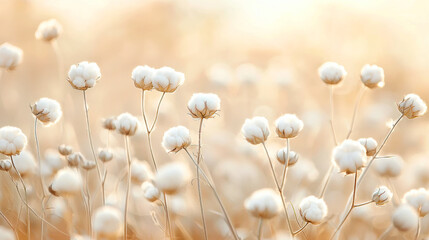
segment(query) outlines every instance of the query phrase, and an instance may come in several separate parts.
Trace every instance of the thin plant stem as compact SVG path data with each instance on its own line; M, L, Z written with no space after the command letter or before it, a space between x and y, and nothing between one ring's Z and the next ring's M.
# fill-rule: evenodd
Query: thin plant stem
M17 169L16 167L12 156L10 156L10 157L12 164L13 167L18 176L20 181L23 186L24 191L25 195L25 200L27 208L27 239L30 240L31 238L31 229L30 216L30 212L28 202L28 198L27 189L23 179L20 173ZM19 190L18 191L19 193Z
M323 198L326 192L327 188L328 185L334 169L334 165L331 163L327 173L323 181L323 183L320 195L319 194L319 198Z
M286 179L288 167L290 155L290 143L289 138L286 139L287 145L287 152L285 162L285 164L282 177L281 189L283 190L286 182Z
M286 218L290 233L293 238L293 230L290 222L289 215L288 215L286 202L283 194L283 190L278 181L276 175L272 162L271 158L267 149L267 148L264 141L262 144L263 146L269 161L273 177L280 196L282 201L282 203Z
M378 240L382 240L387 237L390 232L393 228L393 225L390 225L380 236L378 239Z
M354 208L364 206L372 203L375 202L371 200L363 203L357 204L354 205Z
M35 116L34 127L34 134L36 146L37 155L38 165L41 166L42 166L41 161L40 151L40 147L38 138L37 129L38 118L36 117ZM45 185L43 176L42 171L42 167L39 167L39 171L40 181L42 192L42 198L41 202L42 208L42 216L45 217L45 215L44 208L45 210L44 204L44 200L46 196L45 189ZM45 228L43 220L41 223L41 239L44 239L44 230Z
M12 224L4 214L1 210L0 213L1 216L4 220L9 226L12 230L14 233L16 237L16 239L20 239L18 237L18 235L15 228L14 228Z
M258 222L258 228L257 235L257 239L260 240L262 239L262 230L263 220L261 217Z
M348 217L351 213L354 207L356 207L355 204L356 197L357 183L357 173L358 172L354 173L354 182L352 196L353 196L352 201L352 202L351 206L346 215L339 224L333 234L331 238L329 239L333 239L339 231L345 222Z
M309 222L306 222L302 227L293 233L294 236L300 233L308 226Z
M201 215L204 233L204 239L208 240L208 236L206 223L204 211L204 206L202 196L201 187L200 176L200 172L198 169L198 167L196 167L197 183L200 208ZM203 118L201 118L200 121L198 135L198 149L197 162L198 166L200 164L201 150L202 132Z
M163 92L157 106L156 115L155 113L155 118L152 125L150 129L150 132L152 132L154 128L157 121L159 115L159 111L160 109L161 103L165 95L165 92Z
M124 239L127 239L127 222L129 195L130 188L131 182L131 162L129 146L128 140L128 136L125 136L125 144L128 168L127 186L126 193L125 201L124 216Z
M347 133L346 139L349 139L353 130L354 125L356 117L357 112L360 104L364 95L366 87L364 85L360 90L357 97L355 101L353 113L351 122L348 134Z
M330 100L330 124L333 138L335 145L338 145L338 143L335 131L334 124L334 101L333 96L334 98L333 90L334 92L334 87L332 84L329 88Z
M91 202L91 197L89 189L89 171L87 170L85 170L85 174L86 186L85 191L86 189L87 200L88 218L88 232L91 237L92 235L92 228L91 219L92 215Z
M418 221L417 228L415 236L415 240L417 240L419 236L421 227L421 218L419 218Z
M298 226L301 227L301 225L298 219L296 211L294 206L292 202L290 202L290 204L294 213L295 218ZM303 232L305 240L306 239L308 239L306 234L307 233ZM294 235L296 235L295 233Z
M192 156L189 151L185 148L184 149L185 151L189 157L192 161L194 165L198 168L202 175L205 180L209 186L212 190L219 204L224 215L225 220L230 230L233 235L235 240L239 240L239 238L237 234L230 218L223 203L220 198L218 193L214 185L215 184L211 182L209 178L206 174L197 163Z
M105 195L103 186L102 182L102 178L99 165L97 159L94 148L91 131L89 120L89 114L87 101L86 94L86 90L83 91L84 108L85 110L86 124L88 135L91 151L95 162L99 180L102 193L102 205L106 204L105 203Z

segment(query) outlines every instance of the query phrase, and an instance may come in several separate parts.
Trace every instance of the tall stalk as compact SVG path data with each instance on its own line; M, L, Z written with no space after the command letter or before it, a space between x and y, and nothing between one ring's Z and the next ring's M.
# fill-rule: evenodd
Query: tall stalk
M12 164L13 167L18 176L20 181L23 186L24 191L25 195L25 201L27 208L27 239L30 240L31 238L31 230L30 215L30 211L28 203L28 195L26 186L22 177L20 173L17 169L16 167L12 156L10 156L10 157ZM19 193L19 188L18 191Z
M201 215L203 226L204 234L204 238L207 240L208 238L208 236L206 222L205 218L203 201L202 196L200 178L200 172L198 169L198 167L196 167L197 183L198 188L198 192L200 208ZM201 118L200 121L198 135L198 150L197 161L197 165L200 165L201 153L201 144L202 138L201 140L202 132L203 118Z

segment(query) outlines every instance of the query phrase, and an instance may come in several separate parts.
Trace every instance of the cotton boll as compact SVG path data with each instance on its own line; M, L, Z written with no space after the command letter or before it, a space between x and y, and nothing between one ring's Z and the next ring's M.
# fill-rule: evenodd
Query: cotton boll
M392 178L397 177L399 176L402 170L403 166L403 161L401 157L399 156L393 155L395 156L381 157L379 158L374 161L374 168L375 170L380 176Z
M116 125L116 129L120 134L128 136L133 136L136 132L138 128L138 119L132 115L128 113L121 113L117 118Z
M184 83L185 77L183 73L175 71L173 68L167 67L163 67L158 69L157 69L152 76L152 81L153 87L157 90L161 92L174 92L178 87Z
M405 194L403 198L403 202L404 202L415 208L415 210L419 213L420 217L422 217L426 216L429 212L429 191L423 188L418 188L420 189L413 189L409 191Z
M391 191L385 186L379 186L374 192L372 196L372 201L376 203L376 205L383 205L387 203L391 200L393 195Z
M152 81L152 77L155 71L155 69L146 65L144 66L138 66L133 69L131 77L133 81L135 86L143 90L151 90L153 87Z
M392 222L394 227L400 231L404 232L413 229L417 228L418 223L419 219L418 220L418 215L414 208L407 204L403 204L397 208L394 212L392 216Z
M299 206L299 210L301 215L305 221L314 224L320 224L326 216L328 212L328 209L326 204L323 199L318 198L314 196L308 196L302 200Z
M364 146L366 150L366 155L368 156L372 156L376 153L377 147L377 143L375 139L371 138L361 138L357 140L359 141L358 142Z
M204 119L210 118L220 110L220 101L219 97L215 94L211 93L195 93L191 98L188 103L188 109L190 113L193 118L206 118Z
M107 149L99 149L98 156L98 157L101 161L105 163L111 161L113 158L113 152L111 150Z
M165 132L163 138L162 145L167 152L177 152L188 147L191 143L191 138L189 134L189 130L186 127L182 126L179 126L171 128Z
M69 167L76 167L81 163L85 161L85 159L83 155L79 152L74 152L66 157L68 164Z
M159 169L155 176L154 181L155 186L161 191L167 194L174 194L176 193L187 184L191 176L189 168L185 165L179 162L173 162L175 163L170 163L163 166Z
M37 166L35 160L35 159L32 153L26 150L23 150L20 154L14 157L13 158L13 162L16 168L20 174L24 177L32 173L36 170Z
M246 199L244 205L246 210L255 217L259 218L268 219L275 217L281 209L281 200L279 195L274 190L267 188L254 191L250 197Z
M73 148L71 146L63 144L62 143L59 147L58 145L58 151L62 156L66 156L70 155L73 151Z
M323 82L330 85L334 85L339 83L344 79L347 74L344 67L334 62L325 62L318 70L319 76Z
M260 80L262 75L261 70L257 67L255 65L248 63L247 63L239 65L236 69L236 76L238 80L239 81L244 84L253 84Z
M385 85L384 80L384 69L376 65L373 65L365 64L361 71L361 80L364 85L370 89L378 87L381 88Z
M303 128L304 124L303 123L296 115L292 114L285 114L277 119L275 123L276 127L276 132L280 138L292 138L296 137Z
M41 98L35 103L31 106L31 108L32 112L37 119L41 122L42 122L44 126L49 126L58 122L62 115L62 112L60 104L55 100L47 98Z
M145 182L143 182L143 184L141 186L143 193L144 198L151 202L153 202L159 199L160 195L160 193L159 189L154 186L151 182L147 181Z
M86 161L81 162L80 167L81 165L81 168L88 171L94 169L96 166L96 162L94 161L84 160Z
M262 117L255 117L251 119L246 119L245 122L242 127L241 131L243 135L249 143L253 144L257 144L264 143L267 139L270 132L269 131L269 126L268 121L266 118Z
M82 188L82 179L80 173L74 169L68 168L63 168L56 174L49 188L49 190L53 195L58 196L65 196L72 195L76 194L80 192Z
M45 151L44 156L44 162L50 166L55 172L63 168L66 164L62 157L56 151L52 149L49 149Z
M12 164L10 160L0 160L0 170L4 171L8 171L12 168Z
M108 117L110 118L103 119L103 120L102 124L104 129L111 130L111 131L116 130L116 117Z
M40 40L49 41L53 40L59 37L59 36L62 32L62 27L58 22L58 21L54 19L49 19L51 20L44 21L40 23L35 33L35 37Z
M296 152L292 151L289 151L289 155L288 157L287 147L285 148L283 148L278 151L276 157L277 155L277 159L281 164L285 164L288 158L288 166L292 166L298 161L299 157L299 156Z
M149 180L152 176L152 172L151 172L149 164L146 162L141 161L137 160L133 160L131 164L131 178L133 181L134 182L140 184L145 181Z
M68 81L71 85L74 88L78 90L86 90L95 86L96 83L101 77L100 69L96 63L92 62L83 61L76 65L72 65L68 73Z
M343 172L347 174L355 173L362 168L365 164L367 159L366 155L366 151L365 147L361 145L358 141L350 140L345 140L338 146L334 148L333 153L333 161L338 168L340 172Z
M5 126L5 127L0 128L0 153L9 156L17 155L18 154L24 149L27 144L27 137L22 133L21 129L14 127L9 126Z
M2 240L16 240L15 235L12 229L7 228L3 226L0 226L0 235Z
M23 55L23 51L19 48L8 43L3 43L0 47L0 68L4 68L8 70L12 70L16 68L22 61Z
M426 104L418 95L414 94L407 94L403 99L398 105L398 108L400 112L408 118L411 119L418 117L423 116L427 110L427 108Z
M98 238L96 239L115 239L121 236L123 232L124 225L123 220L123 213L116 208L111 206L104 206L97 208L93 215L92 220L93 231L94 231Z

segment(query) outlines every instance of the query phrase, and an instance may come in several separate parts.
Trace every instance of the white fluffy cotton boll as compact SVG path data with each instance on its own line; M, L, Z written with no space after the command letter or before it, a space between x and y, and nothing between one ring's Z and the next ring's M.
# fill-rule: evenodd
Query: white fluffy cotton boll
M403 204L397 208L394 212L392 216L392 222L394 227L400 231L404 232L413 229L417 228L418 223L419 219L418 220L418 215L414 208L407 204Z
M151 182L147 181L141 185L141 186L143 193L144 198L151 202L153 202L159 199L160 195L160 192L158 188L154 186Z
M113 158L113 152L111 150L107 149L99 149L98 156L98 157L101 161L105 163L111 161Z
M68 81L71 85L74 88L78 90L86 90L95 86L96 83L101 77L100 69L96 63L92 62L83 61L76 65L72 65L68 73Z
M423 188L418 188L420 189L413 189L409 191L404 195L403 200L406 203L415 208L415 209L419 214L422 217L426 216L429 212L429 191Z
M9 171L12 167L12 162L10 160L6 159L7 160L0 160L0 170L5 171Z
M364 146L366 150L366 155L368 156L372 156L376 153L377 147L378 145L376 140L372 138L361 138L357 140L359 141L358 142Z
M58 171L53 180L49 188L49 190L53 195L58 196L65 196L72 195L76 194L80 192L82 187L82 179L80 174L77 170L69 168L64 168L59 171Z
M134 182L140 184L145 181L149 180L152 176L152 171L151 173L150 167L147 162L140 161L138 160L134 160L131 164L131 178L133 181Z
M380 186L374 191L372 197L372 201L377 205L383 205L387 203L391 200L393 195L391 191L385 186Z
M296 137L303 128L304 125L302 121L294 114L285 114L277 119L275 123L276 127L276 132L280 138L292 138Z
M143 90L151 90L153 87L152 81L152 77L155 71L155 69L146 65L142 66L138 66L133 69L131 77L133 81L135 86Z
M8 70L12 70L16 68L22 61L23 57L23 51L19 48L8 43L3 43L0 47L0 68L4 68Z
M262 117L255 117L251 119L246 119L245 122L242 127L241 131L243 135L249 143L253 144L257 144L264 143L267 139L269 135L269 126L268 121L266 118Z
M138 128L138 119L129 113L122 113L117 117L116 124L116 129L120 134L128 136L133 136L136 132Z
M398 105L398 108L400 112L408 118L411 119L418 117L423 116L427 110L427 106L426 104L418 95L414 94L407 94L403 99Z
M24 150L20 152L20 154L13 157L13 162L16 168L21 175L21 176L25 177L25 176L29 175L35 171L37 166L35 159L32 153L26 150Z
M365 165L367 159L365 147L361 145L358 141L350 140L344 140L341 144L334 148L333 153L333 161L339 169L340 172L344 172L346 174L356 173L359 170Z
M182 126L179 126L171 128L165 132L163 138L162 145L167 152L176 152L180 151L180 150L188 147L191 143L191 138L189 132L189 131L186 127Z
M187 184L190 178L190 172L189 168L185 165L179 162L174 162L162 166L155 175L154 182L155 185L158 189L166 194L174 194L176 193Z
M116 239L122 235L124 226L123 219L123 213L116 208L111 206L102 206L97 209L94 213L92 218L92 222L93 230L98 238L96 239Z
M62 27L57 20L53 19L49 19L51 20L44 21L40 23L35 33L35 37L40 40L49 41L53 40L59 37L59 36L62 32Z
M274 217L278 214L281 209L281 200L279 194L272 189L267 188L254 191L251 196L245 200L244 205L246 210L255 217L265 219L269 219Z
M319 76L323 82L330 85L334 85L339 83L344 79L347 74L344 67L334 62L327 62L320 66L318 70Z
M367 87L372 89L377 87L381 88L385 85L384 80L384 69L376 65L373 65L365 64L361 71L361 80L363 84Z
M20 153L25 147L27 144L27 138L19 128L9 126L5 126L5 127L0 128L0 153L9 156L16 155Z
M0 235L2 240L16 240L15 235L12 229L1 226L0 227Z
M288 157L287 147L285 148L283 148L278 151L276 157L277 155L277 159L281 164L285 164L288 158L288 166L292 166L298 161L299 157L299 156L297 153L293 151L289 151L289 155Z
M392 178L397 177L400 175L403 168L403 161L401 157L399 156L394 156L396 155L393 156L381 157L375 160L374 163L374 168L375 170L380 176Z
M260 80L262 75L261 70L257 67L255 65L248 63L247 63L239 65L236 69L236 76L239 82L243 83L244 84L253 84Z
M299 210L301 215L305 221L314 224L320 224L326 216L328 212L328 209L326 204L323 199L318 198L314 196L308 196L301 201L299 206Z
M173 68L167 67L161 67L163 68L156 69L153 75L152 76L152 81L153 87L157 90L161 92L173 92L180 86L184 83L185 77L183 73L175 71Z
M60 104L55 100L47 98L41 98L35 103L31 106L31 108L32 112L37 119L41 122L42 122L44 126L49 126L58 122L62 115L62 112Z
M218 96L218 95L211 93L195 93L191 98L188 103L188 109L190 113L193 118L206 118L204 119L210 118L220 110L220 100Z

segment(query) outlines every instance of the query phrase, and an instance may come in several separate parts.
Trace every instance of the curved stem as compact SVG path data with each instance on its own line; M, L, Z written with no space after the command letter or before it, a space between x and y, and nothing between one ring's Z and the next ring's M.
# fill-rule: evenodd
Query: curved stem
M393 228L393 225L390 225L380 236L378 239L378 240L382 240L387 237L387 236Z
M354 206L355 208L358 207L364 206L370 204L374 202L374 201L371 200L369 201L358 204L355 204Z
M20 181L23 186L24 191L25 195L25 200L27 208L27 239L31 240L31 233L30 212L28 204L28 198L27 189L22 177L20 173L17 169L14 163L13 157L11 155L10 157L12 164L13 167L18 176ZM19 190L18 191L19 193Z
M36 117L35 116L34 127L34 134L36 146L37 155L37 159L39 167L39 172L41 188L42 188L42 199L41 203L42 207L42 216L45 217L45 213L44 211L45 209L44 204L44 200L46 196L45 189L45 185L43 176L42 172L42 168L40 151L40 147L38 138L37 129L38 118ZM43 220L41 223L41 239L44 239L44 236L45 228Z
M125 136L125 145L128 168L127 186L126 193L125 203L124 214L124 239L127 239L127 220L128 210L129 194L131 182L131 162L129 146L128 140L128 136Z
M357 112L360 104L362 100L363 96L365 92L365 86L363 86L360 90L358 95L355 101L354 109L352 118L348 134L347 133L346 139L350 139L349 138L352 132L354 125Z
M281 189L283 190L285 185L287 173L289 161L290 155L290 145L289 138L286 139L287 145L287 152L285 160L285 164L282 177Z
M200 178L200 172L198 169L198 167L196 167L197 183L200 208L201 215L204 233L204 239L208 240L208 236L206 223L204 211L204 206L202 196ZM201 150L202 132L203 118L201 118L200 121L198 135L198 149L197 162L198 166L200 164Z
M102 183L102 178L99 165L97 159L94 148L93 143L92 137L89 120L89 114L87 101L86 96L86 92L84 89L83 93L84 105L86 121L86 124L88 135L90 146L94 161L95 161L99 180L102 193L102 203L104 206L105 202L105 195Z
M319 198L323 198L326 192L328 184L332 175L332 173L334 169L334 165L331 163L327 173L324 179L322 188L321 192L319 196Z
M417 230L416 231L415 240L417 240L419 236L420 232L421 224L421 220L419 217L418 221Z
M92 215L91 202L91 197L89 189L89 179L88 175L89 171L87 170L85 170L85 174L86 186L85 191L86 189L87 200L88 218L89 223L88 224L88 230L89 236L92 236L92 226L91 219Z
M338 145L338 143L335 131L334 124L334 103L333 94L334 88L332 84L329 89L330 99L330 124L333 138L335 145Z
M260 240L262 239L262 230L263 220L261 217L259 220L258 226L257 239Z
M158 119L160 107L161 105L161 103L165 95L165 92L163 92L157 106L157 108L154 121L149 131L150 132L152 132L155 125Z
M302 227L292 234L295 235L296 235L303 231L307 226L308 226L309 222L306 222Z

